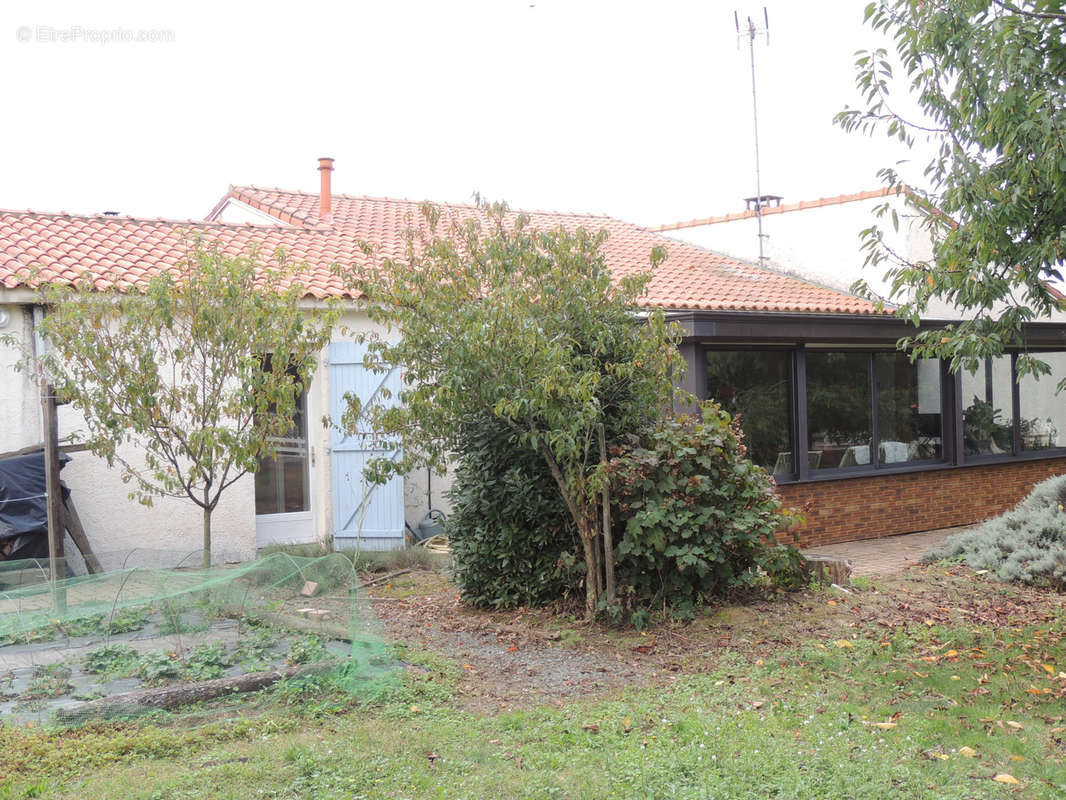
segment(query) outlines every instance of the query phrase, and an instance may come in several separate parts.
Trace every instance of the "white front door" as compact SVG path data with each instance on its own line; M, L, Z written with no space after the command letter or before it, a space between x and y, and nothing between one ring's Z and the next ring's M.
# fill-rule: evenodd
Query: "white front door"
M259 470L255 476L256 516L256 544L259 549L272 544L313 542L316 538L311 506L310 465L308 434L308 396L304 391L298 400L293 429L287 436L276 439L276 457L261 460Z

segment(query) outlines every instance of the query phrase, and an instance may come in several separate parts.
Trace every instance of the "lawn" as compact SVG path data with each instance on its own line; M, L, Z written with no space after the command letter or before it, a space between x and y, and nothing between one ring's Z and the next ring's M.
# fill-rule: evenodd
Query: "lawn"
M490 709L479 686L522 681L523 675L490 675L486 665L422 649L410 636L400 655L410 665L393 682L353 698L321 683L291 684L273 692L165 717L65 731L8 728L0 731L0 797L141 798L762 798L1060 798L1066 796L1066 663L1061 596L994 585L961 569L913 569L906 577L863 586L854 595L818 590L710 610L695 620L665 624L643 635L615 629L584 630L556 614L524 614L529 630L550 632L540 655L594 649L634 672L633 687L517 702L510 698ZM479 626L503 617L470 613Z

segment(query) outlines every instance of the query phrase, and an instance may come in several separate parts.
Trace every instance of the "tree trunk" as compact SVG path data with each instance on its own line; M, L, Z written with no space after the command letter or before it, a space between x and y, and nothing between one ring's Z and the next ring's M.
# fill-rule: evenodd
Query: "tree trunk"
M602 492L602 510L605 589L606 603L614 604L616 597L615 590L614 555L613 538L611 526L609 485L609 481L605 480ZM598 433L601 461L606 468L607 456L604 426L601 422L598 426Z
M57 711L57 720L69 723L116 716L132 716L150 709L167 709L190 703L200 702L235 693L257 691L272 685L283 679L297 675L321 673L339 666L335 659L310 665L287 666L280 669L209 680L190 684L177 684L156 688L135 691L98 699Z
M211 566L211 521L212 509L205 505L203 509L203 547L202 566L206 569Z
M595 522L590 523L587 505L583 497L575 497L552 454L544 444L539 449L549 467L578 531L582 544L586 570L586 619L592 619L595 615L599 600L595 547L594 548Z

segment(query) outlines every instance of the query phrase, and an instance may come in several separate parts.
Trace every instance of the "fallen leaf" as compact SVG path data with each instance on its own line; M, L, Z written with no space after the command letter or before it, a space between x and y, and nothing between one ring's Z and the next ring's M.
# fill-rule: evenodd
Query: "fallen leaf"
M948 650L945 654L945 657L950 658L956 657L958 654L957 650L951 649L952 650Z
M1055 675L1056 669L1052 666L1045 663L1042 666L1044 670L1050 674Z
M870 723L872 726L883 730L889 730L896 727L898 723L890 722L873 722L875 723Z
M600 725L593 723L588 724L583 724L582 729L588 732L593 733L598 733L600 729Z
M1005 721L1007 726L1017 730L1025 729L1023 725L1015 721L1010 721Z
M628 733L632 730L632 726L630 717L625 717L622 722L624 731Z
M760 667L765 665L765 661L762 659L758 659L755 661L755 665Z
M849 649L854 649L854 645L850 641L843 639L832 642L836 647L842 649L846 648Z
M752 704L755 709L761 708L764 705L764 701L756 701L752 703Z
M962 746L964 747L960 747L958 751L961 756L968 758L973 758L977 756L977 751L972 748L967 746Z
M993 780L1002 783L1012 785L1018 785L1020 782L1013 776L1007 773L1000 773L994 776Z

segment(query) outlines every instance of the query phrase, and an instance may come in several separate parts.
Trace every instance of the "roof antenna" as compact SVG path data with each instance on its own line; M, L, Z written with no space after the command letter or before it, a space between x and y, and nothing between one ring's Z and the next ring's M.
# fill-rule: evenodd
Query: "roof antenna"
M756 89L754 44L756 37L761 34L765 34L765 43L769 45L769 27L767 10L764 5L764 23L760 27L748 16L742 30L738 14L734 10L735 26L736 24L738 51L744 38L748 38L750 57L753 106L755 158L756 195L753 199L758 228L759 266L766 266L766 259L764 255L764 241L767 237L763 234L762 221L762 207L764 200L761 190L761 186ZM749 198L749 207L753 200Z

